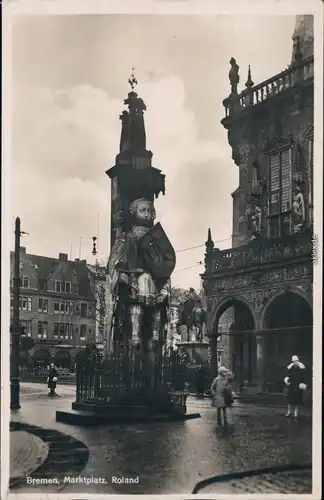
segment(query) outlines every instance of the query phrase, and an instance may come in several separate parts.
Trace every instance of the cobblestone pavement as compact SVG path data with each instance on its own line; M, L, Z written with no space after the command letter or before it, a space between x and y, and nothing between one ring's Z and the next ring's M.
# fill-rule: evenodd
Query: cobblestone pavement
M10 433L10 483L14 484L22 478L28 476L42 464L46 459L48 455L49 447L43 440L36 436L25 431L14 431Z
M312 453L311 416L305 412L298 420L285 419L285 408L273 408L237 403L230 409L228 430L216 429L215 409L210 406L210 401L190 399L188 405L188 412L200 412L201 419L183 422L104 426L97 428L78 428L66 424L55 422L55 409L70 409L74 392L73 387L59 385L58 392L61 397L50 400L46 395L47 390L45 386L38 388L39 394L33 397L22 395L21 410L12 414L12 420L30 423L39 426L58 430L67 434L82 442L89 448L90 456L81 476L93 481L88 484L72 484L64 481L64 467L57 475L60 481L59 489L65 493L89 493L182 494L191 492L196 483L209 476L283 464L310 462ZM239 493L277 492L278 485L272 486L269 478L262 477L220 486ZM281 493L311 493L311 485L310 476L299 475L297 479L290 475L283 478ZM113 477L139 477L139 484L113 484ZM44 491L50 493L58 490L50 486L41 485L40 489L24 487L27 493ZM105 481L95 485L94 479ZM57 473L53 463L53 476Z

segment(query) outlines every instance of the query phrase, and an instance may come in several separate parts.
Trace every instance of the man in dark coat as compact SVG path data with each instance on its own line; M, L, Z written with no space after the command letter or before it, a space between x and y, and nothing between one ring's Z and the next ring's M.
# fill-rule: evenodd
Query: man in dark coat
M303 390L306 389L306 384L304 383L305 371L305 365L299 361L298 356L294 355L292 358L292 362L288 365L287 369L288 373L286 379L285 377L285 382L288 387L288 393L287 397L288 401L288 409L286 417L290 417L292 408L294 407L294 412L293 417L296 418L298 417L298 408L302 405L303 401Z
M48 388L50 389L49 396L53 396L56 395L55 391L57 383L58 373L57 369L55 367L54 363L51 363L49 371L47 380L48 384Z

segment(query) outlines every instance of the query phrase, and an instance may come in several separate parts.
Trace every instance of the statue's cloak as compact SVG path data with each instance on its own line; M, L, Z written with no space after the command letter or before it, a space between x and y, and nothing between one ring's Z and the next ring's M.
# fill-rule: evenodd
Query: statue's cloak
M175 251L160 223L158 223L144 235L139 239L131 232L121 234L116 240L109 257L107 271L106 298L105 336L108 345L112 348L112 323L117 297L117 284L120 271L129 272L141 269L149 272L156 281L159 289L169 279L175 267L176 261Z
M140 239L139 239L138 244L143 266L143 268L148 270L152 275L154 277L158 279L169 279L175 267L176 261L175 252L172 245L162 227L160 223L158 223Z

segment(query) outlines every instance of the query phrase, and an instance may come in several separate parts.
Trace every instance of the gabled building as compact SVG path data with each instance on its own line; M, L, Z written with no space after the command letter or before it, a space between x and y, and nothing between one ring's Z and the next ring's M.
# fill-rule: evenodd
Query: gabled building
M95 341L96 325L96 298L94 278L87 267L86 261L69 261L67 254L60 253L58 258L53 258L29 254L26 253L26 248L20 247L20 322L25 329L26 335L32 338L35 342L33 349L21 359L21 364L29 367L46 366L52 361L59 367L73 369L76 358L86 345ZM11 252L11 276L13 279L14 267L14 252ZM11 279L11 299L13 293Z
M232 57L230 73L231 93L224 101L225 115L222 124L228 132L228 141L232 151L232 158L239 171L239 184L233 195L233 222L232 247L222 251L215 247L210 230L206 241L205 271L202 276L207 299L213 373L217 370L217 346L219 342L227 343L228 362L240 387L248 385L252 391L283 392L285 371L292 355L298 355L308 368L310 384L312 361L312 290L313 272L312 253L313 223L313 140L314 70L313 45L313 16L298 16L293 37L292 58L287 68L280 73L257 85L252 81L252 72L249 68L244 91L238 92L239 66ZM225 311L232 319L220 338L219 326Z

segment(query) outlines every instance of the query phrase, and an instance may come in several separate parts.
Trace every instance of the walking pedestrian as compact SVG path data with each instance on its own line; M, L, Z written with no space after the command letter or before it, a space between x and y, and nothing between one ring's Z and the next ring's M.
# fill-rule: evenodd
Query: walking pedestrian
M230 386L227 377L228 370L222 366L218 370L218 375L213 381L211 387L212 398L213 404L217 409L217 426L221 425L223 415L223 423L225 427L227 424L227 407L232 404L232 396Z
M305 376L305 365L299 361L298 356L294 355L292 357L292 362L287 366L288 375L284 378L285 383L288 387L288 395L287 393L288 407L286 417L289 417L293 408L294 408L294 412L292 416L297 419L298 415L298 411L303 402L303 391L307 387L303 380Z
M57 383L58 373L57 369L55 367L54 363L51 363L50 366L47 380L48 386L49 390L50 388L49 396L53 396L56 395L55 391Z

